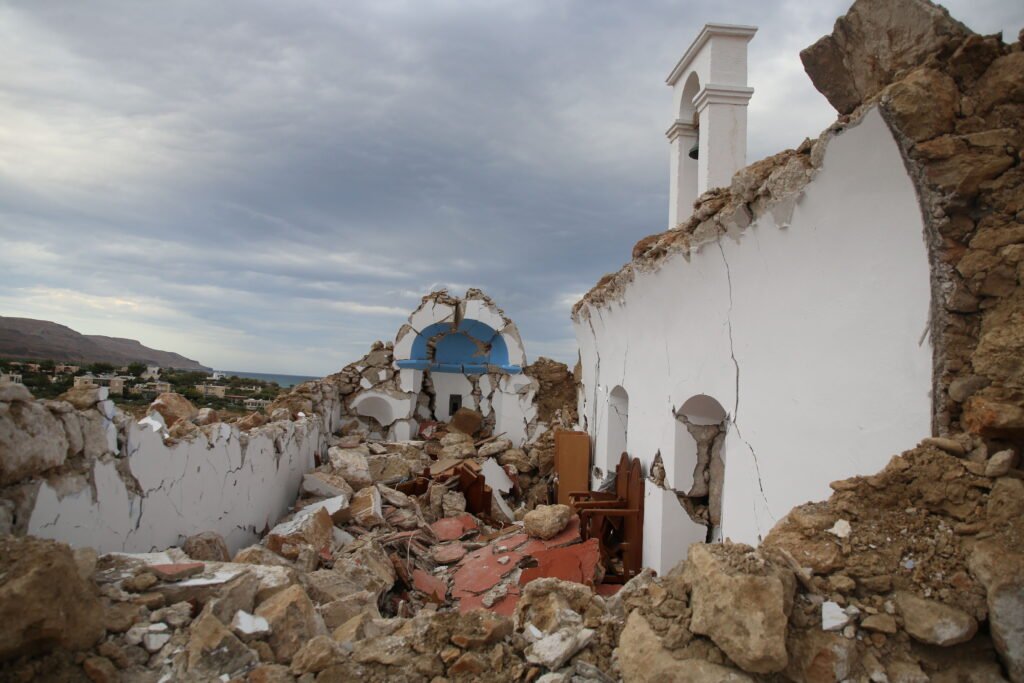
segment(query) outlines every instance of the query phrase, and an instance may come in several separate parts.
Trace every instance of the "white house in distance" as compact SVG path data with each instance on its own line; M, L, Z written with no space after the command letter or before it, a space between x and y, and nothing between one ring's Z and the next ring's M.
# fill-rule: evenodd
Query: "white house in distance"
M684 557L690 543L725 538L755 544L795 505L829 496L828 482L881 469L893 454L931 431L932 349L927 337L930 304L929 259L919 201L894 136L878 109L868 108L845 126L832 126L820 139L745 168L746 105L753 91L746 84L746 47L754 27L708 24L667 79L672 88L670 231L639 241L630 264L602 280L572 310L581 357L580 426L593 436L595 479L612 471L622 451L642 460L647 473L659 456L664 465L647 484L644 517L644 564L664 573Z

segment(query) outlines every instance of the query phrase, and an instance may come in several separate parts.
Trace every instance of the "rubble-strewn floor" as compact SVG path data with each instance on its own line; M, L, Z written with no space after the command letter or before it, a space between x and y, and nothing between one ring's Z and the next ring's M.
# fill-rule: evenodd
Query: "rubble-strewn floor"
M663 578L645 572L617 592L594 590L596 551L579 542L577 521L551 506L521 525L498 529L461 510L428 522L429 496L405 496L378 483L362 487L389 502L371 531L346 518L333 498L302 498L300 512L268 533L261 544L237 552L232 562L215 534L199 535L180 548L144 555L103 555L32 537L0 538L0 658L15 658L0 669L0 680L131 681L430 681L457 680L602 682L607 681L984 681L1019 680L1024 670L1024 473L965 458L977 440L964 437L930 440L894 459L882 473L834 483L830 501L800 506L781 521L759 550L738 544L694 545L687 560ZM386 522L398 510L413 510L423 524L404 531ZM328 464L315 479L348 482ZM548 561L560 552L572 557L570 562ZM590 556L590 573L578 568Z

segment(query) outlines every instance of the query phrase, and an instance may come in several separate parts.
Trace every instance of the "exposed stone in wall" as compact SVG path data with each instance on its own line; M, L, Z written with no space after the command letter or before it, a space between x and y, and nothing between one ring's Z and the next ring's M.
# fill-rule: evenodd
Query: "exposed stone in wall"
M1024 296L1020 293L1024 248L1024 175L1019 154L1024 133L1024 55L1020 42L1007 46L996 36L979 36L949 17L943 9L926 2L891 3L857 2L848 14L837 21L835 31L801 54L810 77L837 109L855 116L866 107L879 104L898 139L921 202L932 260L935 432L942 434L962 428L993 438L1024 439L1024 423L1019 418L1024 398L1020 358L1024 356Z
M555 417L555 412L568 410L572 413L564 415L570 424L575 422L575 406L580 382L565 364L540 356L534 363L524 368L524 373L538 381L537 397L536 401L539 421L551 425Z

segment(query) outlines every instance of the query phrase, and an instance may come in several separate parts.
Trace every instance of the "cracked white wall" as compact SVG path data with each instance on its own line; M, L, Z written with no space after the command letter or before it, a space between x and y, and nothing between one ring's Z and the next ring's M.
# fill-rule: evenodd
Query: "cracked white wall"
M94 491L86 477L79 474L50 476L41 483L28 524L28 534L63 541L74 547L94 547L100 552L124 551L145 552L180 544L189 535L209 529L223 535L231 553L258 540L260 533L283 517L293 503L304 473L314 468L314 455L320 444L319 418L305 418L295 421L276 422L241 435L236 427L226 424L210 425L193 439L167 445L158 431L130 420L126 428L126 458L117 459L112 453L93 462ZM144 494L140 496L128 487L116 468L119 462L128 468Z
M930 432L931 346L924 340L930 299L928 262L918 201L892 136L878 112L871 111L855 126L831 139L821 168L796 202L787 227L779 227L769 211L740 234L723 237L685 255L672 254L653 271L638 271L619 301L586 311L576 324L583 371L584 401L580 409L595 437L595 466L612 469L618 454L607 452L605 439L609 391L620 384L629 394L628 451L649 466L658 450L663 454L667 482L688 482L695 463L691 452L675 457L675 410L693 395L705 394L717 400L730 415L724 450L723 537L756 544L793 505L829 496L828 482L881 469L892 455ZM645 564L665 572L683 556L689 543L704 540L705 528L692 522L671 495L649 484L645 512Z

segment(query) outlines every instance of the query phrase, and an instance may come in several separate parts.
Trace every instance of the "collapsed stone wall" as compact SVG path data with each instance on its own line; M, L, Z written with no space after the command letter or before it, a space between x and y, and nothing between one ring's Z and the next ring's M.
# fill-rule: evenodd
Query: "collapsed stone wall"
M232 550L251 543L288 511L303 474L313 468L324 449L322 422L316 415L255 425L251 419L229 424L218 422L199 424L198 412L182 399L191 411L177 416L165 408L140 421L120 411L106 396L106 388L76 387L57 401L36 401L22 385L3 384L0 393L0 533L26 534L65 541L76 547L92 547L102 551L147 551L181 543L187 535L210 529L223 535Z
M1024 438L1024 292L1020 286L1024 269L1024 173L1019 156L1024 133L1024 55L1020 41L1006 45L999 35L981 37L950 17L943 8L923 2L905 3L886 16L876 1L859 3L836 23L834 31L800 54L810 78L842 115L852 117L877 102L898 139L909 170L917 188L925 220L932 265L933 300L931 330L934 349L934 430L938 434L965 429L992 437ZM897 27L896 31L879 31L882 21Z
M160 396L142 422L116 408L102 388L76 388L57 401L36 401L22 385L0 385L0 533L29 534L105 551L144 551L176 545L193 533L210 530L223 535L231 551L251 543L286 514L302 479L343 436L398 441L416 436L416 419L433 419L431 412L412 414L416 394L403 389L392 343L376 342L362 359L323 379L306 382L279 396L265 409L228 424L207 408L198 412L188 401L172 393ZM526 418L517 446L527 445L534 462L546 462L540 481L526 481L531 505L545 498L553 447L551 439L539 440L567 396L576 393L566 366L541 357L509 394ZM497 372L471 377L486 432L494 433L496 407L506 392L505 376ZM361 409L369 399L411 406L406 413L392 412L393 420L385 422ZM446 300L446 292L425 296L424 305ZM486 296L471 289L470 296L490 304Z

